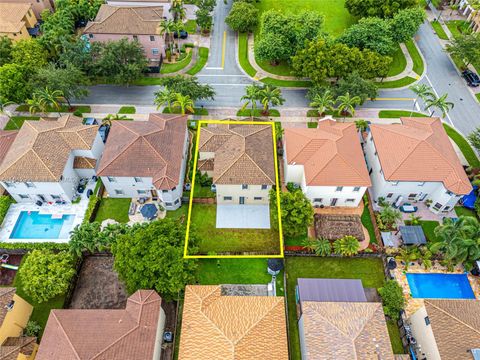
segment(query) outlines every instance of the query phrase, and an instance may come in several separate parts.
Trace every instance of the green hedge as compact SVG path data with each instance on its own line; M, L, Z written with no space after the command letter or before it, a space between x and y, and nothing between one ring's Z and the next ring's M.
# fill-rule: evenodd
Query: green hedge
M101 202L101 199L95 195L91 195L89 199L89 203L87 208L83 222L92 222L94 219Z
M0 196L0 224L2 223L8 211L11 204L15 203L15 200L9 196L7 195L3 195L5 196Z
M23 250L45 249L54 250L68 250L69 248L68 243L48 242L42 242L38 243L32 242L33 243L27 242L2 242L0 245L0 250L16 250L14 249Z

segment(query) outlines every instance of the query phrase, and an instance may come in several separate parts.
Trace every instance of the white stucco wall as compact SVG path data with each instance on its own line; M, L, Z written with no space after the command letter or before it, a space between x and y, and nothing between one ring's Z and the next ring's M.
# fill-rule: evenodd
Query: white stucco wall
M303 322L304 322L303 316L301 316L298 322L298 327L300 343L300 348L301 352L302 360L308 360L306 343L305 340L305 335Z
M421 348L421 350L426 356L427 360L441 360L441 359L436 342L431 326L426 324L425 319L428 315L425 307L423 306L412 315L410 317L408 321L411 327L413 337L416 339L417 343Z
M240 204L240 197L244 197L244 204L252 205L267 204L269 203L269 192L271 188L271 185L267 185L266 189L262 190L262 185L248 185L248 189L242 189L242 185L220 185L222 184L216 186L217 192L217 204ZM224 197L231 197L232 199L227 201ZM255 200L255 197L260 197L260 200Z
M165 312L164 312L163 308L160 308L159 321L158 319L157 327L155 343L154 350L153 359L151 360L160 360L162 350L163 336L165 328L166 316Z
M462 195L456 195L447 191L442 182L427 182L401 181L397 182L385 180L379 158L375 155L376 151L374 141L370 132L364 148L368 169L371 177L373 198L376 202L379 197L384 197L388 202L393 203L397 200L399 196L403 196L403 201L410 202L431 200L432 204L430 210L434 212L448 212L452 210ZM432 208L437 203L442 205L437 209ZM414 193L415 197L409 197Z

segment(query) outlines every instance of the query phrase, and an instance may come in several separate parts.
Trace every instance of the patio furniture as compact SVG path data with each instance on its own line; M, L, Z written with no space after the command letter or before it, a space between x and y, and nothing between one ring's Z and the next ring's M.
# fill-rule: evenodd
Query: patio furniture
M416 226L400 226L400 228L399 228L403 242L406 245L419 245L426 244L426 238L423 231L422 227L418 225L414 225Z
M143 205L140 211L144 218L149 219L147 220L152 220L157 216L158 208L152 203L147 204Z
M130 205L128 213L130 215L134 215L136 211L137 207L137 205L133 202L131 202Z
M418 209L418 207L412 205L407 203L406 203L399 207L401 212L408 213L413 213L417 211Z

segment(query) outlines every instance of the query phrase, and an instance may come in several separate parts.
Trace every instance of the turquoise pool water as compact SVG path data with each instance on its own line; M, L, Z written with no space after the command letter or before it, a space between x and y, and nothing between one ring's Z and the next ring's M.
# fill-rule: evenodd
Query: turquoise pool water
M75 216L73 215L63 215L62 218L56 219L52 219L51 214L41 214L37 211L27 212L29 211L22 211L19 216L15 225L10 235L10 239L49 239L68 238Z
M466 274L442 274L430 273L426 274L420 273L407 273L406 275L410 290L413 298L449 299L475 299L475 296L469 282L468 278Z

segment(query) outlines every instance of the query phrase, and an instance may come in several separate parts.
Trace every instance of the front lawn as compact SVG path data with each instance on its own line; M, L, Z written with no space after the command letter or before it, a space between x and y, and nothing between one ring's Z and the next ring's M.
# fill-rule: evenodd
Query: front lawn
M439 239L435 236L435 228L439 226L441 224L437 221L427 221L422 220L421 219L420 224L424 232L426 238L428 242L435 242Z
M397 49L394 53L390 54L393 60L390 66L390 68L387 74L388 77L397 75L401 73L405 70L407 62L400 45L397 45Z
M409 40L405 42L405 44L413 61L413 71L419 75L422 75L424 71L424 64L423 59L419 51L415 45L413 41L414 40L409 39Z
M118 114L135 114L136 112L136 110L135 106L123 106L119 109Z
M95 222L101 222L107 219L112 219L117 221L120 223L127 223L129 220L128 211L130 206L131 198L103 198L100 205L95 218Z
M248 59L248 34L246 33L239 33L238 36L239 48L238 53L239 51L239 62L242 68L250 77L254 77L256 75L256 71L250 63Z
M180 56L179 60L173 63L163 63L161 67L160 72L162 74L169 74L177 72L188 66L191 61L192 57L192 51L187 52L189 53Z
M25 121L26 120L38 120L41 118L37 116L12 116L4 128L4 130L16 130L20 129Z
M198 57L196 62L187 72L188 75L194 75L201 71L206 64L208 59L209 53L209 49L205 47L200 47L198 50Z
M212 204L193 204L191 218L191 230L195 232L199 241L199 254L206 255L213 255L227 252L242 253L246 252L253 253L262 252L260 253L279 254L280 243L278 231L271 229L216 229L216 205Z
M480 93L478 93L474 96L476 96L478 102L479 101L480 103Z
M446 21L446 24L448 28L452 34L453 37L459 37L463 35L464 34L468 34L472 32L469 22L464 20L449 20L451 21Z
M480 162L475 152L465 138L459 133L454 129L448 125L444 123L443 125L445 130L450 138L455 142L460 149L470 166L475 167L480 167Z
M380 259L366 258L332 258L310 257L286 257L287 287L288 312L289 330L290 352L290 359L297 360L301 359L296 310L295 289L297 278L329 278L352 279L361 279L364 287L369 287L378 288L383 286L385 280L382 261ZM395 338L394 342L399 342Z
M376 84L378 88L396 88L405 87L415 82L417 80L409 76L393 81L387 81L377 82Z
M437 21L431 21L430 23L438 37L443 40L447 40L449 39L448 36L442 27L442 25Z
M382 110L378 113L379 118L390 118L411 117L428 117L428 115L417 112L413 112L405 110Z

